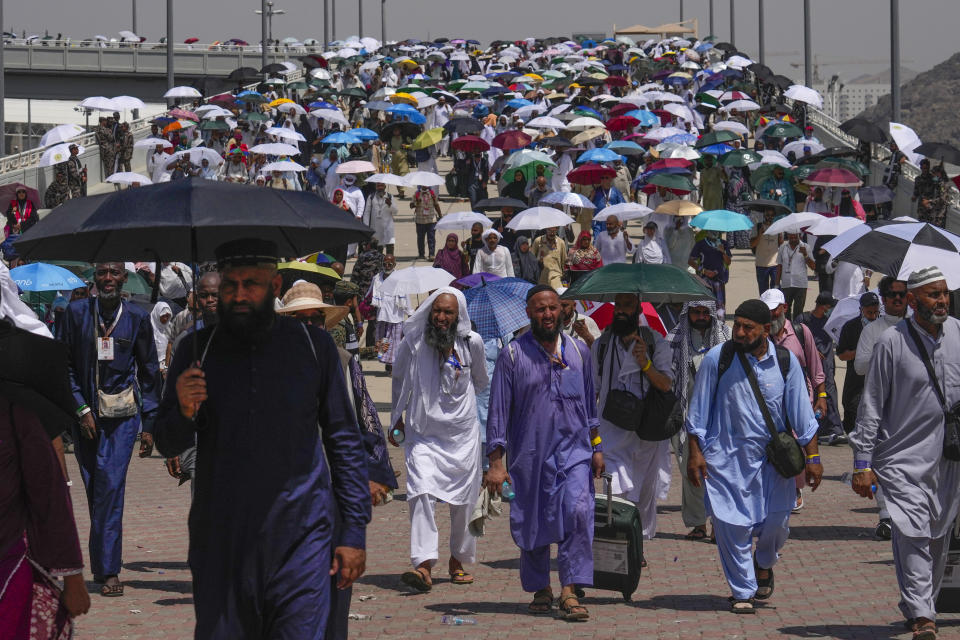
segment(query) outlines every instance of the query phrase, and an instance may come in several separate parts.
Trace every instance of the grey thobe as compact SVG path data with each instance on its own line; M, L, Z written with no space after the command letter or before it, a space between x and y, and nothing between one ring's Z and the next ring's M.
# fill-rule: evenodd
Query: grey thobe
M912 323L927 350L949 407L960 400L960 321L948 317L938 338L931 336L911 319L901 321L877 340L866 378L855 430L851 435L855 464L872 468L885 495L893 526L893 550L901 596L900 609L906 617L935 619L934 607L943 574L950 531L960 505L960 463L942 459L944 418L940 403L916 346L907 329L907 322Z

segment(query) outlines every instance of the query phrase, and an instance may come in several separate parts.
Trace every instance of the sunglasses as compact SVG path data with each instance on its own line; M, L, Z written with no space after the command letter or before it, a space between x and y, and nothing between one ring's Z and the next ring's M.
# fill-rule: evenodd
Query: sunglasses
M890 291L882 295L885 298L903 298L907 295L907 291Z

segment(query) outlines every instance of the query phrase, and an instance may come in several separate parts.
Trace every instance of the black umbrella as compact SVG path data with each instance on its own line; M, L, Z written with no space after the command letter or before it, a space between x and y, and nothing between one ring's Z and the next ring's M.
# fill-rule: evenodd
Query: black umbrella
M196 262L214 259L215 248L224 242L245 237L258 237L276 242L281 256L301 256L317 250L360 241L370 236L372 231L353 217L312 193L281 190L191 178L67 201L23 234L16 244L20 256L26 259L66 259L93 262L109 260L144 261L162 260Z
M550 146L558 148L565 148L572 147L573 143L567 138L560 136L550 136L550 137L539 140L537 144L544 146Z
M479 200L473 208L477 210L498 210L505 207L511 207L522 210L528 208L526 203L517 199L506 197L496 197Z
M350 87L337 92L341 96L354 97L363 99L367 99L367 93L365 90L358 87Z
M406 121L395 121L384 126L380 133L380 139L388 143L393 136L395 130L399 129L403 138L416 138L422 132L420 126Z
M772 84L777 87L784 90L795 84L793 80L782 75L777 74L772 76L765 81L769 84Z
M250 67L241 67L234 70L227 76L227 80L240 82L256 80L260 78L261 74L254 68Z
M787 114L792 113L792 109L788 106L784 104L780 103L767 103L760 108L761 113L768 113Z
M749 71L753 72L762 82L774 75L772 71L768 66L758 63L754 63L746 67Z
M750 201L741 203L741 208L751 210L762 211L766 209L774 209L775 213L789 214L793 211L790 207L778 201L766 199L757 199Z
M953 164L960 164L960 150L950 144L939 142L927 142L920 145L913 150L914 153L945 162Z
M873 205L891 202L895 199L895 193L885 185L863 187L859 189L858 194L861 204L868 205Z
M846 133L862 141L878 143L885 143L888 139L887 133L880 127L876 124L862 117L855 117L840 124L839 128Z
M265 66L259 71L259 75L275 73L281 73L288 70L287 66L277 63L272 63Z
M728 53L731 52L736 52L737 50L735 46L727 42L715 43L714 48L715 48Z
M810 156L798 158L796 162L797 165L816 164L826 159L853 156L857 154L857 150L849 147L831 147Z
M455 133L459 135L478 133L483 130L483 126L478 120L467 117L457 117L450 120L442 127L449 133Z

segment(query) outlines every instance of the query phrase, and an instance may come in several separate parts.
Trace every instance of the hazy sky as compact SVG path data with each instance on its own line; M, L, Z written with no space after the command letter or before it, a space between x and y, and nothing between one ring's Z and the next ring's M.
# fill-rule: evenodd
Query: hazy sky
M679 19L681 0L489 0L468 2L461 0L386 0L388 39L448 37L474 38L486 43L494 39L516 39L529 36L568 35L572 32L612 32L614 24L623 27L639 23L651 26ZM848 79L861 73L877 73L889 67L889 0L812 0L813 50L820 55L821 77L837 73ZM42 34L46 30L79 38L101 34L110 37L131 26L132 0L82 0L74 3L61 0L7 0L4 7L4 28ZM901 3L901 53L903 66L922 72L957 51L957 32L960 27L960 0L905 0ZM255 0L174 0L175 19L174 41L181 42L192 35L204 42L238 37L258 43L261 23L253 11L261 5ZM802 81L803 68L790 68L789 62L802 63L802 0L765 0L767 65ZM274 18L274 37L323 37L323 0L276 0L275 5L288 13ZM364 6L364 34L380 38L380 0L328 0L337 7L335 35L341 39L358 32L358 5ZM736 0L736 45L747 53L758 51L758 0ZM153 42L166 32L164 0L138 0L138 32ZM683 0L685 16L699 18L701 35L708 34L708 0ZM729 39L730 0L714 0L716 36Z

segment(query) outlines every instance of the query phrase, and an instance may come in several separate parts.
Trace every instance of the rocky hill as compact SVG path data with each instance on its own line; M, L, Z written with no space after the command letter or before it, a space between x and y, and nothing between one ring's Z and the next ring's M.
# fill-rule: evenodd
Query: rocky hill
M914 129L924 142L947 142L960 147L960 113L957 106L957 98L960 94L960 53L956 53L952 57L929 70L918 75L902 86L901 97L901 122ZM891 97L887 95L878 100L877 104L859 114L883 126L891 119Z

